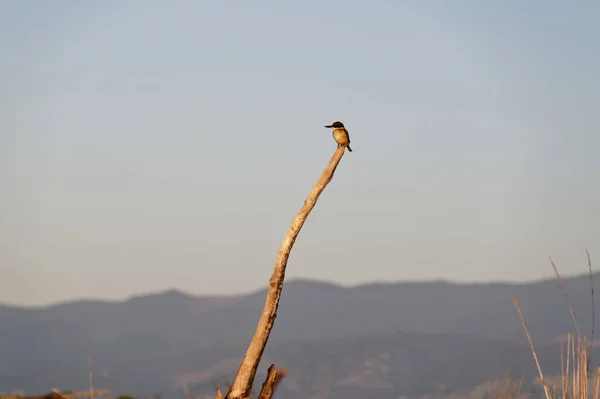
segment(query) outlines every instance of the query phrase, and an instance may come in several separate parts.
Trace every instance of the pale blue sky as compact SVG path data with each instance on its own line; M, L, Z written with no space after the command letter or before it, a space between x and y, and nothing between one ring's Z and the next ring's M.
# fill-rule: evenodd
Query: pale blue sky
M463 281L529 280L552 275L546 256L552 255L565 275L586 271L585 248L600 261L600 2L488 0L336 1L63 1L4 0L0 8L0 303L39 304L83 297L116 298L174 287L196 294L245 292L266 285L285 230L336 147L325 124L341 119L350 130L354 153L348 153L303 229L289 261L288 276L323 279L347 283L444 278Z

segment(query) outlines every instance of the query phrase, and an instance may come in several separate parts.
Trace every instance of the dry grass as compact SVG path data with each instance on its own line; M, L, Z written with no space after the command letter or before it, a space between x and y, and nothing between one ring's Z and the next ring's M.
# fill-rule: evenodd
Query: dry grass
M591 289L592 307L592 330L589 344L586 336L581 334L578 324L578 319L569 301L567 293L557 268L550 257L550 261L572 318L575 333L568 333L566 340L561 340L561 376L554 376L549 380L545 379L527 324L523 316L517 300L513 298L514 305L521 320L539 375L539 382L543 389L546 399L599 399L600 389L600 367L593 370L589 368L592 347L593 347L595 327L595 303L590 254L586 251L588 263ZM520 382L516 382L506 375L497 392L493 395L493 399L515 399L521 396L520 389Z
M523 396L521 392L522 379L517 380L510 377L510 373L507 371L502 379L498 381L488 388L488 399L514 399L519 398Z

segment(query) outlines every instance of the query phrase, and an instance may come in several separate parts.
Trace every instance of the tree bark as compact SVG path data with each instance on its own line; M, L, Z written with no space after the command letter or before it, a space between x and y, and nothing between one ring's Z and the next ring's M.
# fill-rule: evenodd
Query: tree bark
M253 337L230 389L225 399L245 399L249 397L257 369L274 323L283 286L287 262L292 248L298 235L308 216L314 207L320 195L331 180L338 165L345 152L345 147L338 147L325 169L305 200L303 206L292 221L279 250L270 282L263 311Z

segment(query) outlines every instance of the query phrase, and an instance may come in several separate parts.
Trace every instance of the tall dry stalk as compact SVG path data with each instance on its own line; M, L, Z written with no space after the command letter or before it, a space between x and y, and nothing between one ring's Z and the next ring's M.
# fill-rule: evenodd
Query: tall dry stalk
M595 331L595 325L596 321L595 316L596 311L595 308L595 295L593 279L593 275L591 259L589 251L586 248L586 252L588 264L589 275L591 291L592 313L592 320L591 335L589 347L590 356L588 358L587 368L589 371L589 367L591 360L591 353L594 345Z
M517 301L514 297L513 302L525 331L538 371L539 376L547 399L599 399L600 389L600 367L590 373L589 367L593 343L588 344L586 336L581 334L577 321L577 317L571 306L567 293L557 268L552 259L549 258L559 283L559 287L562 292L571 315L575 331L575 335L571 333L567 333L566 346L564 340L561 341L560 350L561 373L559 383L555 382L557 377L553 377L552 392L546 382L528 328ZM590 276L592 299L592 343L595 330L595 304L591 262L589 252L586 251L588 258L588 265Z
M333 177L335 171L345 151L345 147L338 147L331 159L307 197L299 212L292 221L288 231L284 238L278 253L269 286L263 311L253 337L239 368L236 376L225 399L245 399L249 397L257 369L274 323L283 286L287 262L292 248L298 235L308 216L314 207L319 197ZM277 378L277 374L273 375L275 368L272 364L260 394L260 399L269 399L272 395L277 383L281 378ZM219 390L216 398L223 397Z
M529 344L531 350L535 361L543 388L547 399L551 399L550 391L545 381L541 367L531 338L527 324L523 316L517 300L513 296L513 303L517 311L520 318L526 334Z
M590 375L588 367L589 357L586 337L578 338L573 334L569 333L566 340L567 356L565 357L561 356L561 362L560 391L555 392L555 396L561 399L590 399L590 394L592 399L598 399L599 395L598 387L600 383L600 369L596 369ZM561 343L561 353L564 353L564 339Z
M571 315L574 326L578 337L582 337L581 336L579 328L577 321L577 317L571 306L566 289L565 288L563 282L557 269L552 258L548 257L552 266L559 284L559 287L564 297L568 308Z

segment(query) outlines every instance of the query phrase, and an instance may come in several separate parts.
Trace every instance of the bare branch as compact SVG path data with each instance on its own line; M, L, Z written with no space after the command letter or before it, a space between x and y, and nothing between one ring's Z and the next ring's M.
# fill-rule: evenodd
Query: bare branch
M287 263L291 250L300 231L310 213L314 207L319 197L327 185L332 179L335 171L345 151L345 147L338 147L325 169L305 200L304 204L293 220L278 252L263 311L253 337L230 389L225 398L230 399L243 399L248 397L251 391L256 372L275 320L284 280Z

